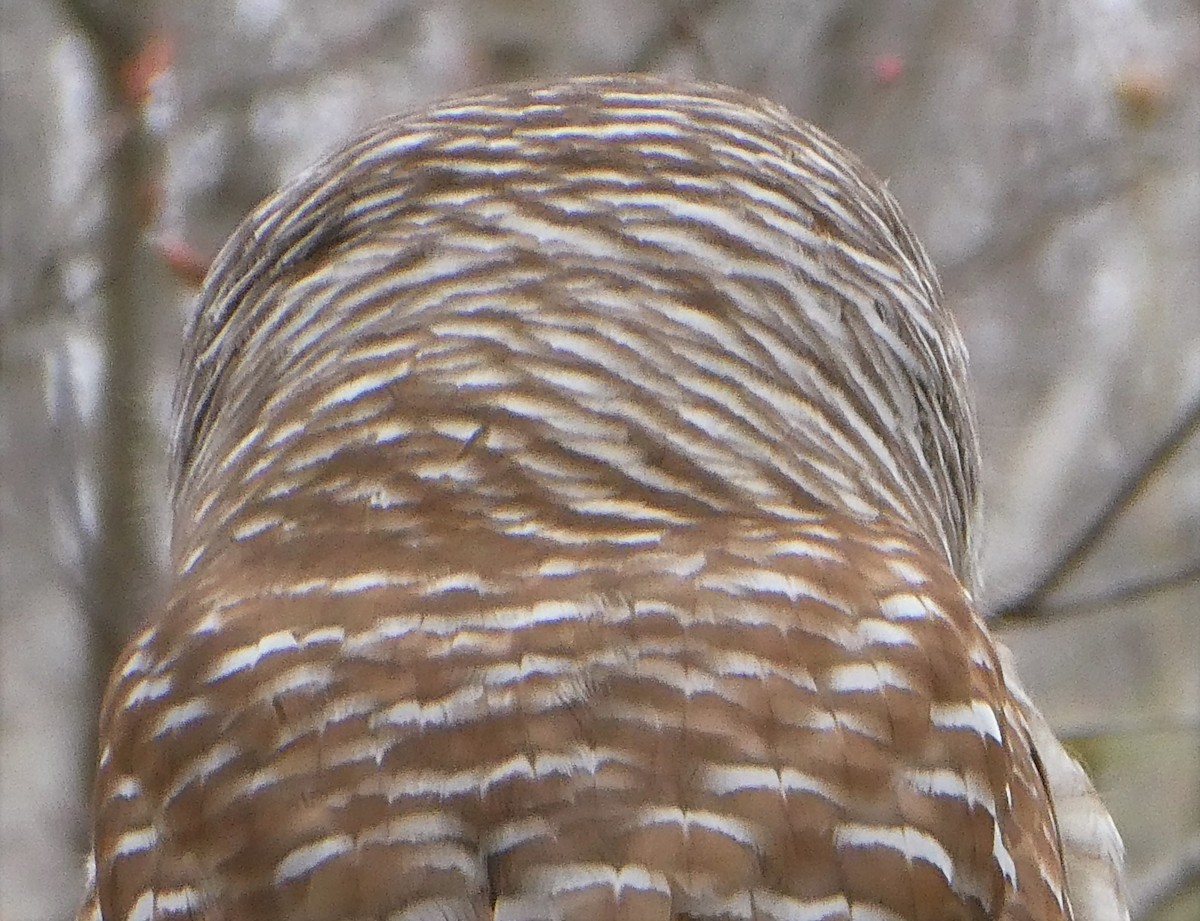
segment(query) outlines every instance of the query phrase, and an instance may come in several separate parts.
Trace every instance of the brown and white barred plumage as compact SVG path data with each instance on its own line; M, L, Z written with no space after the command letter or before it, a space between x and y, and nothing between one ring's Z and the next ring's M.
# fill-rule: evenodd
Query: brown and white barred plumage
M102 718L92 891L81 918L227 921L729 919L896 921L1060 919L1095 919L1120 919L1119 838L1088 784L1019 690L970 600L977 458L962 346L925 256L887 193L838 145L777 107L726 89L641 78L592 78L464 96L381 124L268 200L237 231L213 267L190 332L180 395L172 586L164 612L131 644L112 681Z

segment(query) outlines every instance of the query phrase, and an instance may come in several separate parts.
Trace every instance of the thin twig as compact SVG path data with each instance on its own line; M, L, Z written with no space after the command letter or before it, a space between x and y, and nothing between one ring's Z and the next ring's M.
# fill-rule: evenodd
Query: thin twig
M653 31L631 57L625 68L632 72L648 71L661 64L662 57L673 45L694 43L698 54L701 58L701 71L706 72L711 70L711 63L700 39L697 21L703 19L722 4L724 0L702 0L698 3L675 6L667 12L662 27Z
M1170 462L1200 427L1200 397L1197 397L1171 429L1147 456L1121 484L1089 525L1066 549L1038 582L1021 596L993 613L992 622L1008 624L1043 619L1053 611L1061 613L1078 609L1080 605L1073 603L1052 608L1045 604L1045 599L1065 582L1091 554L1145 489ZM1195 573L1195 567L1190 567L1183 573L1166 578L1156 585L1153 579L1109 592L1097 599L1090 599L1083 603L1089 607L1107 606L1116 599L1142 596L1169 586Z
M1138 579L1095 594L1053 602L1039 601L1032 611L1014 605L991 617L991 624L999 627L1008 626L1034 618L1041 620L1069 617L1123 606L1146 599L1164 591L1200 582L1200 560L1169 574Z

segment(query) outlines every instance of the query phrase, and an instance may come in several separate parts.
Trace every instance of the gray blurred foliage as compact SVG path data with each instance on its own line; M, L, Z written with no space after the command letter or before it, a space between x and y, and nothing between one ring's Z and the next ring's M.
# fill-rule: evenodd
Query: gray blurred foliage
M770 97L826 128L887 178L935 260L971 348L986 464L985 605L996 611L1027 594L1200 395L1200 5L1194 0L995 0L986 4L940 0L367 0L0 0L0 899L0 921L59 921L72 912L76 897L98 694L114 654L154 601L167 542L166 436L180 325L193 291L180 277L206 262L254 202L362 123L471 84L573 72L643 69L728 82ZM1200 824L1200 435L1187 440L1084 563L1006 630L1036 699L1088 763L1125 834L1141 918L1196 919ZM1130 590L1164 576L1165 588Z

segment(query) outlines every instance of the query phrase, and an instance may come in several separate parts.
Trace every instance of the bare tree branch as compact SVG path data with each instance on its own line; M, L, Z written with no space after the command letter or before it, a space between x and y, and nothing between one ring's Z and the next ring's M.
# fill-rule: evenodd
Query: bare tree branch
M88 38L95 50L101 57L104 71L115 74L121 63L135 53L145 35L147 18L144 4L136 2L124 3L99 0L62 0L63 10L84 36Z
M649 71L660 63L663 56L673 45L682 44L691 46L699 58L699 66L702 73L712 75L713 65L701 38L698 22L722 4L724 0L699 0L693 3L676 4L666 11L662 27L648 36L629 60L627 69L631 72Z
M1171 576L1152 578L1117 587L1096 597L1054 606L1047 605L1046 599L1067 580L1092 553L1142 493L1200 428L1200 397L1196 397L1172 428L1124 480L1084 531L1067 547L1042 578L1018 598L995 611L992 616L992 623L1005 626L1090 609L1108 606L1142 597L1191 580L1200 572L1200 561Z
M62 6L96 55L106 102L115 133L104 171L107 208L97 229L97 248L104 270L96 295L102 305L103 380L97 436L98 515L96 532L83 540L80 607L88 625L89 676L95 701L99 700L113 664L127 636L144 615L148 589L155 584L154 569L146 544L140 473L147 437L143 400L146 376L144 336L138 313L142 260L145 251L146 193L150 171L150 145L138 101L124 84L123 66L139 51L148 35L152 2L103 3L98 0L64 0ZM86 758L85 782L89 787L96 729L90 720L82 757Z
M1071 598L1056 602L1037 602L1036 607L1027 613L1023 610L1015 617L1006 611L995 616L992 622L1004 626L1030 618L1041 620L1065 617L1128 605L1144 600L1164 591L1200 583L1200 560L1169 574L1146 577L1128 582L1099 593L1078 598Z

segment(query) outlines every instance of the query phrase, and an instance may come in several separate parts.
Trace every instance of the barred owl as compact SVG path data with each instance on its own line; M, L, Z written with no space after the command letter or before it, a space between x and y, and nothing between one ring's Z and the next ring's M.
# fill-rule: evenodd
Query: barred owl
M978 458L961 342L926 257L889 195L846 150L777 107L725 88L636 77L600 77L482 91L385 121L286 186L242 223L213 265L189 328L178 398L172 577L162 611L123 653L103 705L86 921L248 921L669 921L916 921L1122 919L1119 837L1090 785L1025 696L971 601Z

